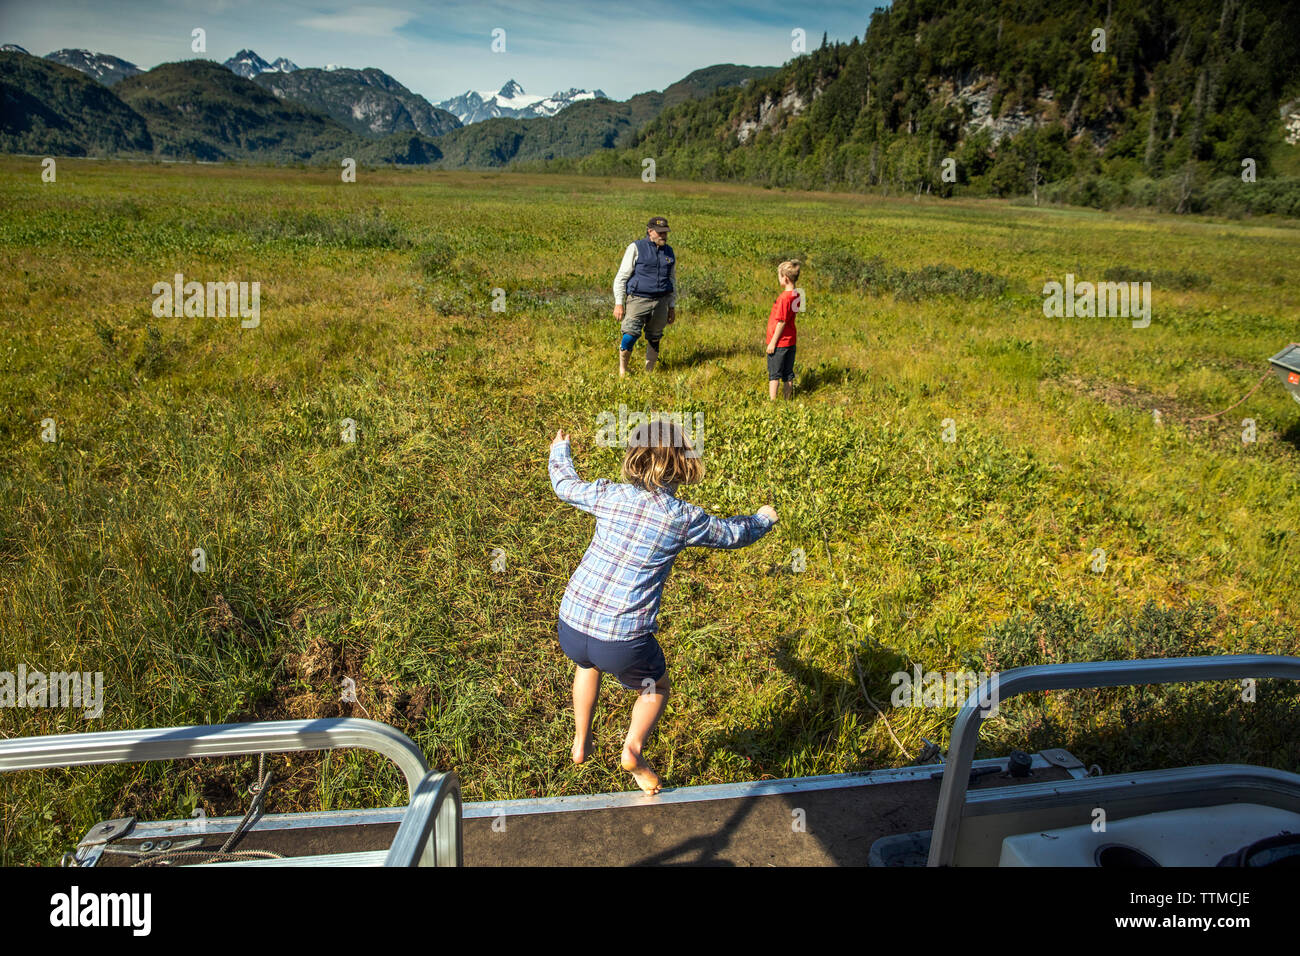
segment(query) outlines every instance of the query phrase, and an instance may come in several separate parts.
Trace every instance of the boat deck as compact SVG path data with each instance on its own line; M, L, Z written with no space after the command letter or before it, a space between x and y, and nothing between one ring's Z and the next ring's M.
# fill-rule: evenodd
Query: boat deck
M931 764L878 771L715 786L672 788L652 797L635 792L464 804L463 813L464 863L478 866L763 865L866 866L873 841L887 835L928 829L934 821L941 780L932 778L943 767ZM267 815L239 842L238 850L269 850L295 859L301 865L380 865L394 837L403 807L333 813ZM141 822L99 859L98 867L136 864L141 843L167 839L177 846L202 836L204 848L220 846L239 818ZM977 761L973 791L1083 777L1082 766L1064 751L1050 751L1055 763L1035 754L1029 777L1010 777L1006 758ZM265 865L284 865L284 860L271 860Z

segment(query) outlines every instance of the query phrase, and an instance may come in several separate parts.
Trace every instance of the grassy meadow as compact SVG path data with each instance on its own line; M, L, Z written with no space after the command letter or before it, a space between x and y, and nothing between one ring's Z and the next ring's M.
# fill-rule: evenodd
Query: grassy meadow
M954 709L891 707L895 671L991 670L1030 663L1251 651L1299 653L1300 406L1271 378L1239 407L1213 421L1188 421L1233 404L1267 371L1267 357L1300 337L1300 224L1108 213L980 201L925 201L563 176L360 170L355 184L323 170L58 161L57 183L42 183L38 158L0 158L0 671L103 671L105 711L97 721L71 710L0 709L3 737L314 716L367 715L402 729L476 801L632 789L616 762L633 697L608 678L596 716L596 754L582 767L570 763L572 671L553 633L560 596L589 541L593 520L554 498L545 463L556 428L571 431L582 477L616 477L622 451L596 446L597 415L621 408L703 414L706 480L682 495L724 516L775 506L781 523L750 549L682 553L665 592L660 633L675 691L645 755L676 786L872 769L909 763L928 739L945 746ZM984 728L981 756L1058 745L1107 771L1223 760L1300 769L1296 689L1265 681L1251 703L1231 683L1018 697ZM0 775L0 864L51 864L100 818L243 813L255 758ZM623 248L658 213L672 223L682 296L656 371L619 382L611 285ZM378 756L343 752L273 758L268 812L405 803L401 775ZM1151 278L1152 324L1136 330L1125 318L1044 318L1042 285L1065 278ZM769 404L762 341L780 259L804 259L795 401ZM154 317L152 286L180 272L189 280L261 282L261 326L243 329L238 318ZM359 706L339 701L342 678L355 679ZM40 440L45 418L56 419L58 442ZM205 549L207 572L191 571L192 549ZM356 443L341 441L342 419L356 421ZM1245 417L1256 421L1256 442L1242 442Z

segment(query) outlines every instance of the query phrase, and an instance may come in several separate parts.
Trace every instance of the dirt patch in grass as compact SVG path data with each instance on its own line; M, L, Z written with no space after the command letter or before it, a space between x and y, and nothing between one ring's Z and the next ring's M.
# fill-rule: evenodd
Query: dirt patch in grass
M1106 380L1086 380L1071 376L1062 376L1039 386L1054 385L1091 398L1111 408L1133 409L1141 411L1154 419L1153 412L1159 409L1162 423L1184 425L1190 433L1209 436L1211 422L1204 421L1196 422L1189 421L1205 412L1174 397L1159 395L1139 387Z
M312 638L304 650L287 652L282 658L285 675L271 700L259 709L258 719L313 719L343 717L362 717L388 723L409 733L417 730L430 708L442 702L435 688L429 685L403 686L386 680L372 681L366 677L365 665L369 649L357 644L338 645L319 635ZM300 608L289 620L293 628L295 618L301 621L309 611ZM352 685L346 688L356 700L345 700L345 681L351 677Z
M1176 426L1189 437L1226 449L1241 449L1246 446L1242 439L1242 420L1252 417L1249 402L1210 419L1195 421L1198 417L1214 412L1179 398L1160 395L1135 386L1108 381L1079 379L1075 377L1065 376L1038 383L1040 391L1053 386L1097 400L1109 407L1139 410L1153 419L1153 409L1161 412L1161 426ZM1256 430L1256 443L1250 447L1251 453L1273 458L1294 460L1300 453L1300 424L1294 424L1283 430L1272 429L1257 419Z

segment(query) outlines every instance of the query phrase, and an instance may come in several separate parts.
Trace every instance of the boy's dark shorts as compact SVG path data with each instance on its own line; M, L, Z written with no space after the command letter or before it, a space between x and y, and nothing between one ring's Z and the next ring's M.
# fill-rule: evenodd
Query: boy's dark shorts
M666 660L655 636L651 634L625 641L608 641L590 637L575 630L561 619L558 623L558 636L563 653L580 667L593 668L613 674L625 688L641 691L647 687L643 682L647 679L656 684L667 672Z
M792 345L784 348L779 347L775 349L773 353L767 356L767 362L769 381L777 380L793 382L794 378L794 363L796 346Z

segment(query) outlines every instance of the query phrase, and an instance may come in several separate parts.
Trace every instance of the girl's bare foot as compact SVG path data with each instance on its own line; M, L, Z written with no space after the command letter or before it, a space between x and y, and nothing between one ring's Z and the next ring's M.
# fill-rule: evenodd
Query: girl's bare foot
M631 773L639 787L647 793L652 795L658 793L662 788L662 781L659 776L642 757L640 754L634 754L626 745L623 749L620 762L623 769Z
M585 740L581 741L575 737L571 753L574 764L579 764L583 763L591 751L593 744L592 732L588 731Z

